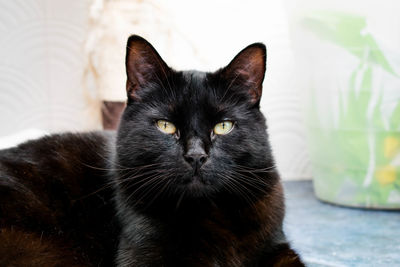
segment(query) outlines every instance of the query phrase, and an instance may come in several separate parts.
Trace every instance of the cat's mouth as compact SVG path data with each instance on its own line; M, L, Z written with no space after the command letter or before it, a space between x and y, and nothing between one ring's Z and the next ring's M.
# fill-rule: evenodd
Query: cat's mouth
M202 185L206 184L205 181L202 176L197 173L193 173L195 174L192 174L190 178L187 180L185 184L188 185L194 185L194 186L198 185Z
M211 185L210 181L206 180L203 176L197 173L195 174L193 174L190 178L185 181L183 185L186 188L184 189L194 193L198 193L203 192L208 189Z

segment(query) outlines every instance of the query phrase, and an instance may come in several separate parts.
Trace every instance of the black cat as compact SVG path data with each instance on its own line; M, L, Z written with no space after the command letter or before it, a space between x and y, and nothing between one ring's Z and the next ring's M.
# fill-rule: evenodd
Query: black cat
M170 69L150 44L140 36L132 36L128 39L126 60L128 101L117 134L104 132L53 135L0 152L0 266L213 266L304 266L299 257L289 246L282 230L284 207L282 189L268 142L265 120L259 109L266 62L266 49L262 43L252 44L240 52L228 66L212 73L193 71L177 71Z

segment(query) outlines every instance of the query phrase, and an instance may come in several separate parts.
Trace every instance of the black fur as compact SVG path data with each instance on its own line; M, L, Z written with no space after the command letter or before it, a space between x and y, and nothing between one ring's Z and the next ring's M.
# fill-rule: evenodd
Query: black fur
M249 46L240 52L228 66L212 73L193 71L176 71L168 67L153 47L141 37L131 36L128 41L126 63L128 104L123 114L116 138L111 134L96 133L80 135L71 134L48 137L0 153L0 201L0 225L4 241L17 231L21 235L36 242L38 232L48 243L55 244L51 259L60 259L61 255L74 255L74 264L81 265L128 266L304 266L297 255L288 245L282 230L284 207L282 190L269 145L265 121L259 107L265 70L266 50L263 44L257 43ZM218 135L213 132L214 125L225 120L234 121L234 129L226 135ZM178 130L175 134L166 134L157 129L156 122L161 119L172 122ZM188 160L188 151L202 152L202 165L195 165ZM0 258L8 250L0 246ZM39 253L50 250L45 245Z
M112 145L114 133L99 133L54 135L20 145L15 148L0 151L0 266L111 266L114 261L114 257L119 229L115 217L116 213L112 201L113 192L108 185L107 170L109 161L107 157ZM69 262L65 262L65 256Z

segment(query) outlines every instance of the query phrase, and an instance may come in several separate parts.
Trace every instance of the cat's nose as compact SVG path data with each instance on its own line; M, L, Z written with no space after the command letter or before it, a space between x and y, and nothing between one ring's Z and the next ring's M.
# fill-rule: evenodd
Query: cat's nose
M202 154L186 154L184 157L187 162L196 170L200 168L206 161L208 156L204 153L200 153Z
M208 156L205 150L203 142L198 138L193 138L188 141L187 146L187 150L184 156L185 159L193 168L196 172L207 160Z

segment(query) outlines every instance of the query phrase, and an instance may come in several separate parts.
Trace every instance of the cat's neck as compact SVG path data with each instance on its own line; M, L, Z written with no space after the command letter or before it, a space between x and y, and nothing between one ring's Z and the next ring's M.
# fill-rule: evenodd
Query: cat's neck
M124 210L130 210L129 213L138 214L164 223L173 224L190 224L206 220L213 220L217 218L234 219L243 218L246 222L250 218L262 221L270 214L274 213L274 206L278 211L279 214L284 208L281 183L277 180L275 184L264 194L253 198L234 195L224 194L208 198L190 198L180 199L171 197L154 200L151 204L145 202L132 204L133 203L126 203L123 196L119 195L117 201Z
M120 214L123 225L122 236L123 244L122 248L127 253L121 253L121 257L134 251L138 255L142 255L142 248L136 245L138 239L148 241L151 249L145 251L153 253L150 258L171 258L176 251L189 255L193 255L197 259L204 256L210 260L221 257L226 261L232 258L228 252L233 252L238 255L248 255L254 253L254 248L262 249L265 243L271 244L283 239L281 226L283 218L283 200L281 184L277 182L268 195L252 204L242 204L238 206L234 203L224 202L222 207L220 203L201 201L183 201L178 209L173 210L166 209L162 211L149 209L140 211L134 208L125 207ZM213 244L217 250L211 250L206 244ZM249 246L248 240L251 240L252 251L247 251ZM207 262L199 266L216 266ZM180 262L181 257L172 260L172 262ZM141 261L147 261L145 256ZM182 264L183 267L189 264ZM269 248L264 248L266 252ZM190 266L194 266L191 261Z
M269 184L261 191L257 191L239 192L242 194L233 193L230 191L222 191L215 194L198 197L193 196L169 195L162 195L155 197L149 194L147 197L136 199L135 196L124 194L122 188L117 187L115 188L119 205L139 213L152 217L168 221L175 220L182 220L191 219L196 220L207 217L216 212L230 216L240 213L252 211L256 212L259 205L273 200L274 196L280 202L282 191L278 173L274 172L268 174Z

